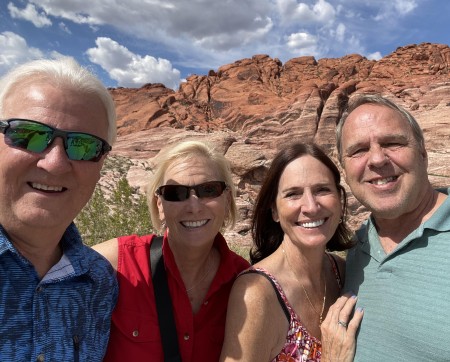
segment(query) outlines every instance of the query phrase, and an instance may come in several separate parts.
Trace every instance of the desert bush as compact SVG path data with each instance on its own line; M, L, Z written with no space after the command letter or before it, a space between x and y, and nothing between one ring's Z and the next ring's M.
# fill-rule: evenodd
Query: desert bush
M104 191L98 184L90 200L75 220L75 222L86 244L91 246L100 242L124 235L135 234L142 235L152 233L153 229L147 205L145 196L138 193L137 189L130 186L125 176L122 176L108 195Z
M123 174L111 191L106 192L98 184L90 200L74 221L77 226L85 243L90 246L120 236L133 234L142 235L154 232L145 196L139 193L137 189L130 186L125 176ZM248 255L249 247L241 245L237 243L230 243L230 249L247 259Z

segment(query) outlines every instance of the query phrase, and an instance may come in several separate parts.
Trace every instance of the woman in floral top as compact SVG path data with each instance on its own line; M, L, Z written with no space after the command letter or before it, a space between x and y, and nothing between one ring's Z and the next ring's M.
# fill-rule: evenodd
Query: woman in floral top
M234 284L230 297L228 309L225 340L220 361L225 362L238 361L253 362L286 361L290 362L307 361L352 361L355 348L355 334L364 313L358 308L350 320L356 300L354 295L340 296L345 270L345 260L328 252L348 249L352 246L349 231L344 221L346 214L346 194L340 183L340 172L329 157L316 145L296 142L284 147L274 158L256 201L252 223L254 245L250 255L253 267L241 274Z

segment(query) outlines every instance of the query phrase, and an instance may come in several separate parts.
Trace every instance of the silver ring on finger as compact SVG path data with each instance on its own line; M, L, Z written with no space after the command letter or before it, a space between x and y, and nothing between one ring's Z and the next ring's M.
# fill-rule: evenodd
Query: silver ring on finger
M345 328L347 328L348 324L346 322L339 320L338 321L338 325L340 325L344 327Z

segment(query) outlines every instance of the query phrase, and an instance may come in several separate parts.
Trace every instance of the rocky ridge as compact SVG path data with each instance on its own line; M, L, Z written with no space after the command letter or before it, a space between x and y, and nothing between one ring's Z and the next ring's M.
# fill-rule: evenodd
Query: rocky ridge
M162 147L183 139L198 138L213 142L231 161L234 180L237 187L240 221L233 232L227 234L228 239L237 243L250 244L249 219L253 203L260 184L278 146L292 139L317 142L336 160L334 129L347 98L357 93L379 92L406 108L416 117L424 131L429 157L429 176L436 187L450 186L450 53L448 45L424 43L398 48L377 62L353 53L342 58L317 60L311 56L291 59L284 64L266 55L258 55L223 66L204 75L192 75L175 91L158 84L148 84L138 89L116 88L110 90L117 106L118 120L118 138L111 157L125 157L132 166L128 170L127 176L131 185L142 187L151 175L153 159ZM350 224L355 229L365 217L367 213L349 192ZM106 171L101 181L105 183L114 175L114 171Z

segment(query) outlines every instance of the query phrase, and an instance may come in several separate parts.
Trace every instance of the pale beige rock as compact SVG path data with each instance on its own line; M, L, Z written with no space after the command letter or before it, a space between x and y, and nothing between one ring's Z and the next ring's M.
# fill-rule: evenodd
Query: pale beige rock
M341 58L316 60L312 57L293 58L284 64L266 55L257 55L221 67L216 71L212 70L205 76L193 75L175 92L159 84L150 84L138 89L110 89L117 105L119 138L111 155L129 158L132 164L128 172L128 179L133 186L142 188L150 176L153 159L161 148L183 139L198 138L212 142L230 159L234 178L238 191L238 205L241 218L233 233L227 233L230 242L250 244L249 219L258 189L277 147L291 140L316 141L335 159L334 128L346 99L356 93L379 92L408 109L418 120L424 130L429 158L429 173L431 181L438 187L450 186L450 49L447 45L424 43L402 47L378 61L369 60L357 54L348 55ZM353 229L368 215L349 192L350 222ZM106 183L113 173L105 172L102 182Z

